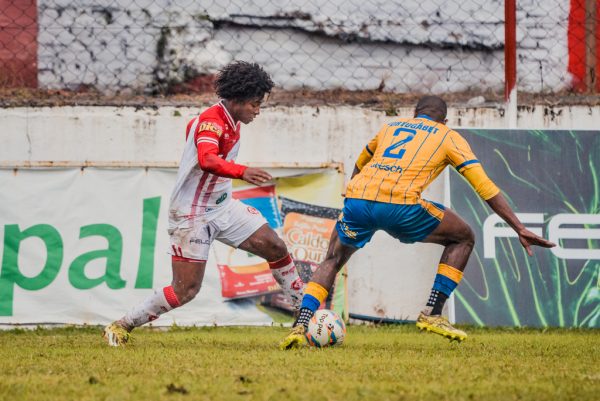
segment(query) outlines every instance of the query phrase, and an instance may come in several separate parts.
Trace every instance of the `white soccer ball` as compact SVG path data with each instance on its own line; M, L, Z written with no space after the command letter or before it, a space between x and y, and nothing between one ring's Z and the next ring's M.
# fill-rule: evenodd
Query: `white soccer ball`
M331 310L322 309L315 312L314 316L310 319L306 336L308 344L317 347L323 347L337 345L341 344L345 338L346 330L345 323L337 313Z

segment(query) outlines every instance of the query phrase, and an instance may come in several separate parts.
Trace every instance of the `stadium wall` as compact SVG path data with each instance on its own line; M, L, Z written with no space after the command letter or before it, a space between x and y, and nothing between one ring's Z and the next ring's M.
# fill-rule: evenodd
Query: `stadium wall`
M201 109L168 107L139 109L120 107L57 107L53 108L12 108L0 110L0 161L4 168L44 165L67 166L100 165L116 167L147 166L175 167L183 149L185 123ZM386 117L383 112L354 107L268 107L257 120L243 129L239 161L253 165L289 168L311 168L342 165L347 177L351 172L356 155L384 121L395 117ZM412 247L401 246L384 234L378 234L372 242L349 263L349 310L353 314L401 319L414 318L425 300L435 273L434 269L441 251L437 246L419 244ZM535 106L519 109L519 128L556 129L594 129L600 116L600 107L557 107ZM504 115L496 108L451 108L448 114L453 126L495 128L505 128ZM425 196L433 200L444 201L445 182L440 179L427 190ZM411 109L400 109L399 115L412 116Z
M4 164L31 162L60 161L71 162L91 161L97 162L174 165L178 162L184 143L184 129L186 122L205 106L194 108L173 107L147 108L117 107L74 107L10 108L0 109L0 139L3 145L0 149L0 159ZM239 160L245 163L281 165L315 166L325 163L342 163L347 174L351 173L354 159L362 147L384 121L394 119L383 112L357 107L266 107L252 125L243 127L243 139ZM540 105L519 108L518 129L595 129L600 115L600 106L551 107ZM449 109L448 118L452 127L506 128L503 110L495 108L454 108ZM412 116L412 109L400 108L398 116Z

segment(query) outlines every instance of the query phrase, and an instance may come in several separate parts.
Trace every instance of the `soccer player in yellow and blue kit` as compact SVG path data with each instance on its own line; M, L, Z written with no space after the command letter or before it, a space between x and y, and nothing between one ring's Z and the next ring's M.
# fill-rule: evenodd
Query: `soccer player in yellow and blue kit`
M440 244L444 247L428 302L418 317L416 324L418 328L439 334L453 340L462 341L468 336L465 332L455 328L441 314L445 302L462 279L463 272L474 245L474 234L469 225L453 211L440 204L420 198L422 192L449 164L463 175L489 206L515 230L522 245L532 255L531 245L549 248L556 245L526 229L513 212L498 188L488 177L465 139L457 132L446 126L447 104L438 96L425 96L418 101L413 119L401 119L385 124L363 150L357 161L352 178L347 187L344 207L332 234L327 255L306 287L299 315L290 333L280 344L282 349L294 348L305 343L304 335L308 322L328 294L336 274L355 251L363 247L372 237L375 231L382 230L404 243L424 242Z

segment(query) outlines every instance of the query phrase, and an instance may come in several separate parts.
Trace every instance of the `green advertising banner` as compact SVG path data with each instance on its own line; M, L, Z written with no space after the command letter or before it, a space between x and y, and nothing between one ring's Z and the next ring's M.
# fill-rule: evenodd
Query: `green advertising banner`
M456 292L456 321L481 325L586 327L600 327L600 132L581 131L495 130L459 130L469 143L491 179L498 185L521 220L528 228L558 244L553 250L534 248L534 256L529 257L513 232L470 187L467 181L455 171L450 175L451 206L471 225L476 235L476 244L466 269L463 281Z

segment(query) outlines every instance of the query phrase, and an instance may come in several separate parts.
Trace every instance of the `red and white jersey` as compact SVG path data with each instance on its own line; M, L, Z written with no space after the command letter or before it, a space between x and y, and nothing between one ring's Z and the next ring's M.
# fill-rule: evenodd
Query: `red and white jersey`
M187 139L177 175L176 184L171 196L169 212L174 217L188 217L217 215L216 211L231 201L232 184L231 178L221 177L202 170L199 165L197 145L203 142L211 143L218 146L218 156L228 161L234 161L238 154L240 133L240 123L234 121L231 115L221 101L206 110L188 123L186 134Z

